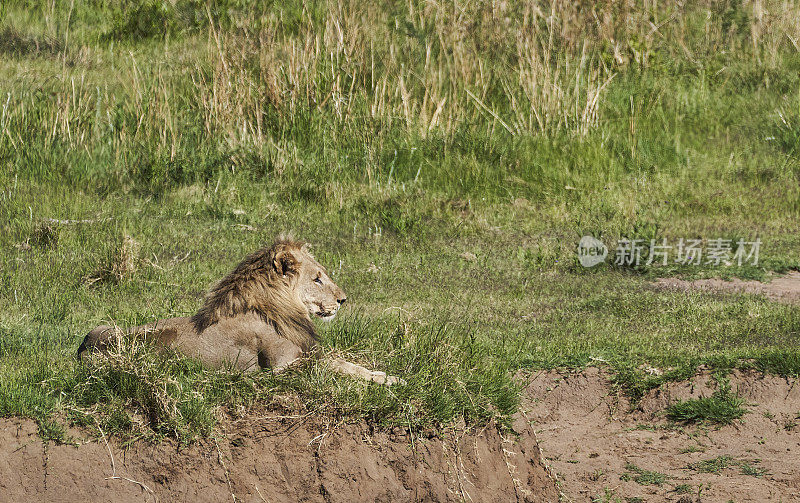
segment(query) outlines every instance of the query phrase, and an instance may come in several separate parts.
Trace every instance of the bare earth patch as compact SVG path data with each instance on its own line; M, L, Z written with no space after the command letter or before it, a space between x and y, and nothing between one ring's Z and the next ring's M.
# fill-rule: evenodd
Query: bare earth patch
M581 373L542 372L531 375L527 384L524 414L534 424L541 449L569 501L578 502L598 501L695 502L734 502L800 501L800 387L797 380L736 371L729 376L731 388L745 398L749 412L741 419L723 427L670 424L664 417L663 410L677 400L711 395L716 387L708 371L701 370L691 382L670 383L650 392L632 411L630 402L612 386L607 371L590 368Z
M495 424L478 429L452 428L440 434L411 439L400 427L391 432L376 432L364 423L334 426L316 418L252 418L224 423L216 438L183 449L170 440L155 444L140 441L123 450L115 441L108 445L101 439L76 446L43 444L32 421L0 418L0 503L28 501L67 502L83 501L124 503L149 501L202 502L278 502L285 501L324 502L383 501L494 501L551 502L559 500L555 483L546 470L531 427L520 415L513 426L519 435L501 432Z
M769 282L764 282L734 278L730 281L719 279L684 280L675 278L659 278L654 283L655 287L688 291L697 290L714 292L747 293L764 295L770 300L789 303L800 303L800 272L795 272L776 278Z

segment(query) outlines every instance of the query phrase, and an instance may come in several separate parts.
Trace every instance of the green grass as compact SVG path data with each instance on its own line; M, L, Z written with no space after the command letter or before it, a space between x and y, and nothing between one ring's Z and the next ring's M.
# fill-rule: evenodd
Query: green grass
M0 8L0 415L34 417L51 437L61 432L54 416L94 422L111 431L192 438L209 432L220 410L248 410L294 397L315 413L410 425L506 417L516 409L520 389L510 376L520 369L608 365L623 388L636 398L667 380L688 378L700 363L720 369L747 367L791 377L800 374L800 317L796 308L756 296L656 291L648 282L658 276L769 278L800 266L800 72L798 8L767 1L770 23L761 23L748 5L728 1L706 8L676 1L618 11L614 5L557 4L556 15L544 17L522 4L408 2L374 5L364 3L199 1L56 2L8 0ZM316 363L283 377L220 374L183 360L129 349L116 371L109 362L83 366L72 359L83 334L100 323L136 324L195 312L205 289L251 251L286 230L314 243L316 255L351 298L339 321L320 328L324 349L402 376L409 384L389 391L329 375ZM576 242L589 233L613 248L617 239L762 239L758 266L600 266L587 270L577 263ZM644 374L644 364L667 370L661 377Z
M746 401L730 390L730 385L726 380L722 380L717 390L710 397L701 397L696 399L680 400L666 408L666 417L673 421L694 423L695 422L705 422L719 424L730 424L733 420L741 418L747 411L743 406Z
M740 463L741 474L747 475L759 478L767 474L767 470L764 468L756 466L757 461L752 463L744 462Z
M718 473L736 462L729 456L722 455L708 460L700 461L688 467L692 469L704 473Z
M687 494L691 492L692 490L692 486L688 484L679 484L674 486L673 491L677 494Z
M757 466L760 460L754 460L749 462L745 460L737 460L729 456L724 455L690 464L687 468L704 473L718 473L730 467L739 467L741 473L747 475L759 478L767 474L767 469Z
M596 495L591 499L592 503L621 503L622 499L616 495L615 490L605 487L603 494Z
M619 478L624 481L631 480L641 485L654 485L661 486L669 477L666 475L659 472L645 470L631 463L627 463L624 468L629 472L623 473Z

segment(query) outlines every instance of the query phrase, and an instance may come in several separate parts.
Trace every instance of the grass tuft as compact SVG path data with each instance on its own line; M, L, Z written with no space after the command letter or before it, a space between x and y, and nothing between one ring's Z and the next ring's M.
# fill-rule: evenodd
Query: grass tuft
M629 472L623 473L620 477L621 480L632 480L641 485L654 485L661 486L669 477L666 475L659 472L645 470L631 463L626 463L625 468Z
M711 459L700 461L689 466L692 469L704 473L718 473L736 462L729 456L722 455Z
M731 392L729 383L723 379L716 391L709 397L680 401L669 406L666 410L667 418L671 420L690 423L695 422L706 422L725 425L741 417L748 411L741 406L745 403L744 399Z
M131 276L136 272L141 245L129 235L124 234L118 247L102 266L86 279L86 284L90 286L98 283L111 282L117 283Z
M760 460L754 460L750 462L743 460L738 460L726 455L702 461L696 463L690 464L688 468L704 473L718 473L730 467L734 467L738 466L742 474L759 478L767 474L767 469L757 466Z
M688 484L679 484L674 486L673 491L677 494L687 494L691 492L692 490L692 486Z
M743 462L740 463L740 469L742 474L759 478L767 474L766 468L755 466L759 461L754 461L753 463Z

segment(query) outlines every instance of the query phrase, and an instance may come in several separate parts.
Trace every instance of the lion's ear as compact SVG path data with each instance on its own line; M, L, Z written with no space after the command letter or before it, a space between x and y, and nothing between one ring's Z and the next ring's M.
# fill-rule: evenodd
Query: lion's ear
M283 275L283 276L292 275L298 272L298 262L296 258L292 253L293 252L283 249L277 252L274 257L273 265L277 273Z

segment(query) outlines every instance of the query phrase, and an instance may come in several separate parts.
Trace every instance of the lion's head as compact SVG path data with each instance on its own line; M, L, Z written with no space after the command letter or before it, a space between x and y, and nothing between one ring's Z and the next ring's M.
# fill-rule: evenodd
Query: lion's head
M332 319L346 299L344 291L332 281L325 269L310 253L306 244L289 239L280 238L273 245L259 250L246 257L236 268L213 287L207 295L203 306L191 320L198 333L223 318L249 312L256 312L273 325L278 333L307 351L316 342L317 336L310 316L316 316L327 321Z
M300 250L294 252L293 256L299 259L299 266L296 271L295 288L296 293L307 309L310 315L314 315L325 321L331 321L337 313L339 308L346 300L346 296L343 290L332 281L324 267L318 263L314 257L309 253L307 247L303 246Z

